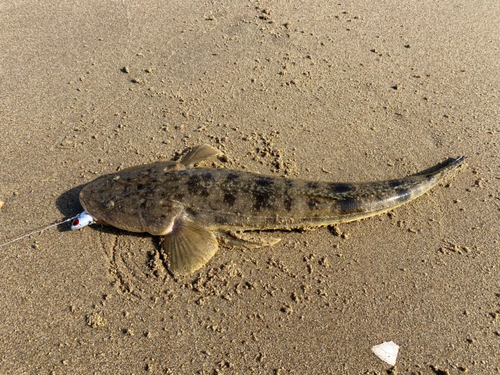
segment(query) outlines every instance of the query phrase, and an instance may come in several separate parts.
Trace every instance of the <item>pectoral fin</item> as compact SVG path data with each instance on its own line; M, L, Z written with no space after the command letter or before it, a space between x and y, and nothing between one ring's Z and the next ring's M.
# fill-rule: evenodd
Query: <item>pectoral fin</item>
M205 145L196 146L189 152L181 158L180 163L187 167L187 166L191 166L201 161L205 160L209 158L217 155L221 153L219 150L211 146L205 144Z
M170 271L175 274L183 275L187 275L197 270L207 263L214 255L218 248L218 243L214 235L211 231L196 223L183 219L178 219L174 224L172 232L167 235L162 237L162 248L166 253Z

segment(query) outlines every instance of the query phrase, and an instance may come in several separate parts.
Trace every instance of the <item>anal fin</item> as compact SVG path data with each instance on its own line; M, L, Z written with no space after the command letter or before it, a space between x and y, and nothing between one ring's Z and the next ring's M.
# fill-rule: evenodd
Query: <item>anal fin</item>
M167 258L170 271L175 274L183 275L187 275L199 269L207 263L214 255L218 249L218 243L213 232L194 222L183 219L176 219L172 231L168 234L162 237L162 248L167 254Z
M272 246L281 241L281 238L270 238L266 240L261 238L257 235L251 233L243 232L230 232L226 233L220 232L216 232L215 234L224 245L231 247L235 247L239 246L244 247L250 249L256 249L269 246Z

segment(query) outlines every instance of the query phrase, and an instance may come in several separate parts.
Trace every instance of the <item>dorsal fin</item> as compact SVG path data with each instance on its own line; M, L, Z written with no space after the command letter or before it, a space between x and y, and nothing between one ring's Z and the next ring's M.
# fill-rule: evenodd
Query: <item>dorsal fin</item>
M221 153L219 150L211 146L204 144L205 145L196 146L189 152L181 158L179 162L187 167L192 166L197 163L204 160L217 155Z

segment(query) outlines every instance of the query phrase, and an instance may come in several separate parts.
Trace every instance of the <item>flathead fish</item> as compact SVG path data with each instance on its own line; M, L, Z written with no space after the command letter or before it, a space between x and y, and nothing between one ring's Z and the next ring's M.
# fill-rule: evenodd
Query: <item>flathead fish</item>
M78 229L94 222L110 225L131 232L146 232L156 236L162 236L161 244L168 260L169 269L175 274L186 275L198 270L212 258L218 249L218 236L225 235L243 244L245 242L234 234L241 231L306 229L357 220L383 213L423 195L463 162L464 158L450 159L431 169L405 178L378 182L352 183L313 182L224 169L202 168L193 168L194 164L218 154L219 150L207 145L203 145L195 148L177 162L163 161L133 167L100 177L86 185L80 192L80 201L85 211L73 222L72 229Z

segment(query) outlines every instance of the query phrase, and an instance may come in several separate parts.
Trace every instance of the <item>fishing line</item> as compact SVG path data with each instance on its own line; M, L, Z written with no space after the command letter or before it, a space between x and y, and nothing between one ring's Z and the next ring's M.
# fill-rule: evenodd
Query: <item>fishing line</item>
M3 244L0 244L0 248L1 248L8 245L30 236L34 234L41 233L41 232L50 228L56 226L63 224L72 220L76 219L79 215L74 216L63 221L54 223L50 225L39 230L35 231L32 232L19 237L12 240Z

